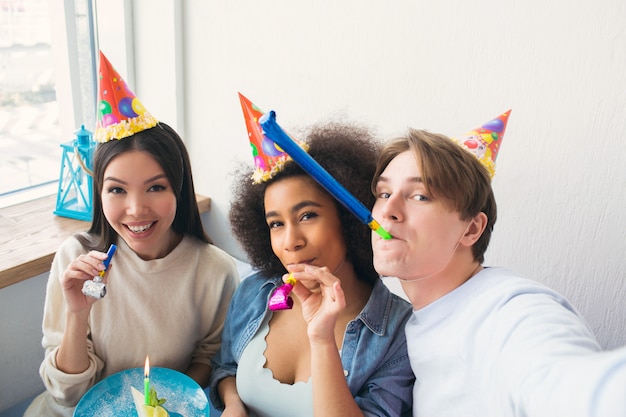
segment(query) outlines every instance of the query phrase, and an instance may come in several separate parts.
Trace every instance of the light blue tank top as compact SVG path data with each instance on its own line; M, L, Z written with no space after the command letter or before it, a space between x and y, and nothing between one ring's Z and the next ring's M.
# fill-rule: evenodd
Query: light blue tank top
M264 319L259 329L242 353L238 366L236 377L236 384L239 396L248 408L252 417L313 417L312 385L311 378L306 382L297 382L293 384L284 384L274 378L271 370L264 367L266 360L264 353L267 347L266 338L269 331L269 321L272 315L270 312Z

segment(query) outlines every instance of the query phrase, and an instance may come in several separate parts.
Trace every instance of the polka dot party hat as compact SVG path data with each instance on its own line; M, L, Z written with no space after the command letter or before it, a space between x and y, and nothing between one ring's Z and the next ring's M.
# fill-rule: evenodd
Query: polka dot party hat
M158 122L144 107L119 74L113 67L104 54L100 51L99 60L100 64L97 114L97 118L94 136L95 141L102 143L115 139L119 140L141 131L155 126Z
M504 135L511 110L508 110L490 121L458 138L453 138L457 143L475 155L488 170L491 178L493 178L495 171L495 161Z
M281 171L285 163L292 158L265 135L258 119L265 113L239 92L240 100L248 133L251 150L253 156L255 167L252 178L253 182L258 184L268 180ZM307 150L307 146L303 143L296 141L300 147Z

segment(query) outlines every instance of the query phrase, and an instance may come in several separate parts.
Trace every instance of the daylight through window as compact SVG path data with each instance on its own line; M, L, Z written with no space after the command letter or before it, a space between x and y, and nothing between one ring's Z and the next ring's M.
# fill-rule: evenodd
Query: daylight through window
M95 102L95 45L93 23L93 0L0 0L0 206L10 205L40 196L55 193L60 170L62 150L60 145L74 140L74 134L83 124L89 128L93 125Z
M50 23L47 0L0 0L0 187L0 196L57 180L59 173L59 146L60 142L59 121L59 111L56 99L51 42Z

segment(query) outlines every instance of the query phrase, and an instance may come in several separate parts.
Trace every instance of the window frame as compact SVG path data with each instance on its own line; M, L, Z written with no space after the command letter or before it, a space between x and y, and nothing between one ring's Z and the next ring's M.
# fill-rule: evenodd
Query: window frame
M97 88L96 63L97 40L96 21L96 0L49 0L48 7L51 36L51 45L55 83L56 102L59 110L59 130L61 134L59 141L59 168L61 163L61 144L73 140L73 134L81 125L94 126ZM7 207L53 194L57 192L59 179L32 185L10 191L0 197L0 207Z

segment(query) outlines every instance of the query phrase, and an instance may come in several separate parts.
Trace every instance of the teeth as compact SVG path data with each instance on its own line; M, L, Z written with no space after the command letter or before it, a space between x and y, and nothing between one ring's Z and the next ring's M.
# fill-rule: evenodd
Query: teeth
M152 225L152 223L149 224L141 226L130 226L129 224L128 228L134 233L142 233L148 230Z

